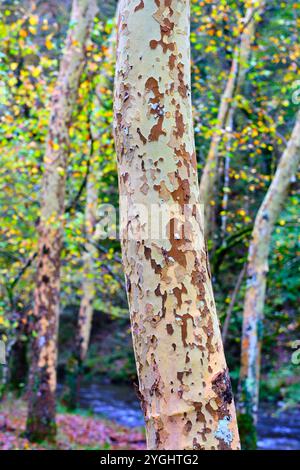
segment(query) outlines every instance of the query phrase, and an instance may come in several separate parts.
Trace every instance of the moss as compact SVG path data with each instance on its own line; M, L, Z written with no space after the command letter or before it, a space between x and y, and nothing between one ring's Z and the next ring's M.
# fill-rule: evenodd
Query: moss
M27 431L25 431L24 435L30 442L41 443L45 441L51 443L56 443L56 437L57 429L55 421L51 421L44 419L42 423L41 420L34 418L27 418Z
M66 407L68 411L72 411L76 409L78 405L78 397L81 379L82 377L83 368L80 360L74 356L70 357L67 363L66 370L66 378L62 398L62 402Z
M257 431L251 415L239 413L237 417L242 450L255 450L257 447Z
M23 391L27 381L28 370L27 349L28 345L27 341L22 339L18 338L13 346L10 356L9 361L9 374L8 389L11 391L15 391L18 397L20 397Z

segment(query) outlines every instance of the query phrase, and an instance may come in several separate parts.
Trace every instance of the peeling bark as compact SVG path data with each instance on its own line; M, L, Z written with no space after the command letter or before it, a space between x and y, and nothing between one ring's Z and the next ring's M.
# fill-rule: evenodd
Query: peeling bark
M240 383L239 390L239 414L241 418L241 423L247 423L246 431L249 436L250 431L254 432L257 419L259 392L260 358L261 351L263 314L266 286L266 278L268 270L268 260L272 231L286 198L288 189L291 179L296 173L300 160L300 112L298 112L292 134L280 161L272 182L260 207L256 217L249 248L247 272L247 286L244 305L242 338Z
M214 301L203 232L203 222L199 213L199 189L197 176L190 89L189 1L185 0L121 0L119 9L114 111L115 140L118 159L121 215L123 219L121 234L123 260L131 319L133 340L139 381L139 394L145 417L148 449L239 449L239 442L234 405ZM162 223L162 228L168 237L145 235L145 222L138 209L137 205L142 205L150 212L154 206L154 220L159 218L158 210L175 206L178 210L168 212ZM184 236L180 236L181 226L187 221Z
M85 48L95 12L95 1L81 0L73 0L70 26L56 86L52 97L50 121L44 161L44 172L42 184L41 217L39 227L39 239L37 263L37 278L34 296L34 310L36 337L34 338L32 350L32 361L29 382L29 400L27 424L27 433L31 440L53 439L56 433L55 416L56 369L57 353L57 337L59 306L60 272L60 259L63 236L63 224L65 189L65 181L69 148L69 128L72 114L76 101L78 86L85 59Z
M249 57L251 50L251 44L254 36L255 24L254 14L257 9L251 5L246 12L244 20L244 28L241 35L239 44L235 48L231 67L224 91L220 101L220 103L215 130L213 134L209 150L200 181L200 198L201 202L204 206L205 228L206 237L210 238L212 233L213 207L212 202L214 198L218 171L218 166L219 146L222 139L226 127L231 134L232 130L235 107L233 100L236 92L243 84L248 64ZM226 179L226 168L228 175L229 167L229 157L225 162L225 184L228 184L228 176ZM223 204L227 205L227 193L225 193Z

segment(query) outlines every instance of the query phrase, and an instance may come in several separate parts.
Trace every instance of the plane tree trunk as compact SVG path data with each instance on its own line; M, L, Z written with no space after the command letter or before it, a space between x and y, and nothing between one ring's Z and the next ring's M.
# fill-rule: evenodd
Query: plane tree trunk
M121 0L119 7L114 113L115 138L118 162L121 214L121 236L123 260L130 311L136 362L139 380L139 392L146 423L147 445L149 449L239 449L239 440L234 405L214 301L203 231L203 222L199 208L199 190L194 142L190 77L189 0ZM157 226L161 211L166 211L160 226ZM162 229L161 235L150 233L150 229Z

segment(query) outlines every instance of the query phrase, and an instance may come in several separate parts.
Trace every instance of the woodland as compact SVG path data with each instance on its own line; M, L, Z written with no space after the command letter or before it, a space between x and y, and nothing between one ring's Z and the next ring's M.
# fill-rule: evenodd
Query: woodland
M299 272L300 52L300 2L290 0L0 0L0 450L279 450L300 450L300 361Z

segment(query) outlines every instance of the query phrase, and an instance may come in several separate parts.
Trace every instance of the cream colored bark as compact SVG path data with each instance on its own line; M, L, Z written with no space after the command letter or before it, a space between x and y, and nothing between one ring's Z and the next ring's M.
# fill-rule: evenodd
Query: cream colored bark
M266 279L268 268L268 259L270 247L270 241L274 225L279 215L287 195L287 191L292 177L296 173L300 160L300 110L297 115L296 122L290 139L280 161L272 182L256 216L248 257L247 278L247 287L244 306L242 339L240 385L239 406L240 413L249 416L255 425L257 419L260 361L263 313L265 299Z
M66 173L69 148L69 127L73 110L75 106L79 81L84 64L85 54L85 48L96 9L94 1L84 0L73 0L70 26L62 59L58 78L51 102L51 111L44 163L44 171L42 183L41 216L39 227L39 241L37 263L37 282L34 297L34 309L36 337L33 343L32 360L29 385L29 402L27 424L27 432L32 440L55 437L55 401L56 379L57 343L58 317L59 313L60 269L60 258L63 235L63 223Z
M248 64L252 41L254 36L255 22L254 14L258 8L253 6L254 2L247 9L243 23L244 27L241 35L239 44L235 48L231 67L224 91L221 99L215 128L207 157L200 181L200 198L201 202L204 206L205 228L206 237L211 237L211 227L212 223L216 181L217 181L219 149L220 143L224 136L225 129L227 130L230 140L230 134L232 131L234 114L236 106L233 101L236 91L240 89L243 84ZM225 184L228 185L229 156L225 162ZM223 205L227 206L227 200L228 194L226 191L224 196Z
M191 101L189 23L189 2L185 0L121 0L118 24L117 60L115 86L115 137L118 160L121 212L123 223L121 229L122 248L141 401L146 423L148 449L239 449L239 442L234 405L214 301L203 232L203 223L199 211L199 191L194 141ZM166 214L161 223L162 235L147 234L150 220L142 215L141 207L149 213L152 209L151 223L158 222L160 210L165 210ZM184 223L184 237L180 233Z

